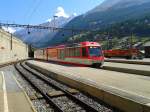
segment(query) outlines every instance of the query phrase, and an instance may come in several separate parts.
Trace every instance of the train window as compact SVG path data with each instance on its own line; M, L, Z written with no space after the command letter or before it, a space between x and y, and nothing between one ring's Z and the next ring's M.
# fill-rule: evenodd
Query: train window
M71 48L71 56L75 56L75 48Z
M69 50L69 56L72 56L72 52L70 47Z
M74 57L75 55L75 48L72 48L72 53Z
M69 55L70 57L74 56L74 48L69 48Z
M82 55L83 57L87 57L88 56L87 53L86 47L82 48Z
M69 56L69 50L68 47L65 51L65 56Z
M67 48L65 52L65 55L68 56L72 57L73 56L80 56L80 48Z
M102 54L101 48L99 47L89 47L89 55L92 56L101 56Z
M69 56L73 56L72 49L70 48L69 52Z
M61 57L60 50L59 48L57 52L58 52L58 59L62 58Z
M64 59L65 58L64 49L61 49L60 52L60 59Z
M80 48L75 48L75 56L80 56Z

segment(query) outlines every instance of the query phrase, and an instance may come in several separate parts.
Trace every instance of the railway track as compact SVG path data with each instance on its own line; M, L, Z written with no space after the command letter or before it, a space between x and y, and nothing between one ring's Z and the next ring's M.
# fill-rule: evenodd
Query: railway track
M40 98L44 98L50 107L53 108L54 111L59 112L116 112L120 111L107 105L102 102L99 102L94 99L91 97L79 91L69 87L43 74L31 68L24 63L19 63L15 65L15 67L19 73L23 76L25 80L27 80L30 84L35 90L36 92L41 94Z

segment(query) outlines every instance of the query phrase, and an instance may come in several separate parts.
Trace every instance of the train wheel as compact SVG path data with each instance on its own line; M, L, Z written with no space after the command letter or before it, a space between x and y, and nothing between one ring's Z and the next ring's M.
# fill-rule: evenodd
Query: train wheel
M133 60L137 59L137 56L133 55L132 57L131 55L131 59L135 59Z
M97 63L96 63L91 66L94 68L101 68L101 64Z
M126 56L126 59L131 59L133 57L129 56Z

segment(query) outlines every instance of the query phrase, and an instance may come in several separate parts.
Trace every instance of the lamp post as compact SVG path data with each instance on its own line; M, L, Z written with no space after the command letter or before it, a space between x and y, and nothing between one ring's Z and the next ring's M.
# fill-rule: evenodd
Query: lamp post
M74 35L73 24L72 27L72 38Z
M107 50L111 49L110 48L110 41L109 32L107 32Z
M59 17L55 15L53 16L54 20L54 23L53 26L54 24L53 28L54 26L53 32L55 30L56 24L56 18Z

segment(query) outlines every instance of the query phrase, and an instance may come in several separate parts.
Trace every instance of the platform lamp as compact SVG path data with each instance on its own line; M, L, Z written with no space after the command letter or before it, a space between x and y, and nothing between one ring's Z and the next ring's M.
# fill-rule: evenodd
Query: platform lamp
M111 49L110 48L110 41L109 32L107 32L107 50Z
M132 26L131 30L130 43L130 49L131 51L130 52L132 56L133 53L133 32L134 28Z

